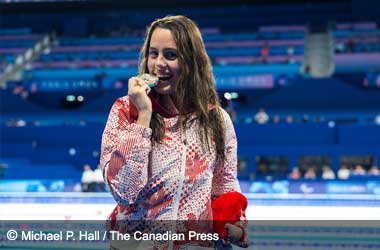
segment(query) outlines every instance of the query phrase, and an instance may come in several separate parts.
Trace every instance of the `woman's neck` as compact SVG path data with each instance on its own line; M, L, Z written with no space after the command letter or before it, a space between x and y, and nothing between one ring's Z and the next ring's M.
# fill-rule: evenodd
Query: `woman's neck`
M176 106L172 96L170 95L159 95L159 101L162 107L168 111L173 114L178 114L179 112Z

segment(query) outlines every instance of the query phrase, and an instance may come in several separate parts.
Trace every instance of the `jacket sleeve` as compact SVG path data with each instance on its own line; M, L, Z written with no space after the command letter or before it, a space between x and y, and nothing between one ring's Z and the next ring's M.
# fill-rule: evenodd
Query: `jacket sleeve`
M222 112L225 119L226 132L225 143L225 160L216 166L213 176L211 197L213 200L225 193L234 191L241 192L241 191L237 177L237 140L234 128L232 121L230 117L226 111L222 109ZM241 247L248 247L248 225L245 213L245 210L240 219L235 225L239 227L243 230L243 235L241 239L237 242L234 243Z
M226 132L225 143L225 157L224 161L220 163L216 166L213 174L212 191L212 198L213 200L225 193L233 191L241 192L237 177L237 141L235 132L232 121L227 113L221 108L225 121Z
M151 150L151 129L135 123L130 114L131 107L129 97L127 96L117 100L112 106L102 138L100 163L103 169L103 173L105 181L109 186L113 196L118 203L124 205L130 205L134 204L137 198L147 182L148 174L148 169L149 154Z

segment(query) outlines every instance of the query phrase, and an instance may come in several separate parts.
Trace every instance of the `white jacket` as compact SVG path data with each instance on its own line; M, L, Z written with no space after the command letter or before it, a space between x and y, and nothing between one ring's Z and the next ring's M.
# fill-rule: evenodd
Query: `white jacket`
M111 111L102 137L101 164L105 178L118 205L110 216L112 230L126 231L127 225L119 221L145 220L200 221L212 220L211 200L227 192L234 191L241 192L237 178L237 143L233 124L228 114L222 109L225 120L226 132L225 160L222 164L216 164L216 155L215 150L206 150L198 135L199 125L194 121L184 133L177 123L179 117L169 118L164 118L165 126L165 134L162 143L152 143L151 138L152 130L135 123L137 117L131 113L130 99L127 95L115 101ZM244 238L236 244L243 246L247 246L247 233ZM178 244L179 249L187 249L184 244ZM246 224L245 216L240 222Z

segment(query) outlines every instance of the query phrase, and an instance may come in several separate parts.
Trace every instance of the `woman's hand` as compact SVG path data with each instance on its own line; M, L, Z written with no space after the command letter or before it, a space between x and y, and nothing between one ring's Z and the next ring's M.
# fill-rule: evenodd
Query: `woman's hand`
M148 82L140 78L136 77L131 77L128 82L128 94L136 107L139 113L142 112L152 112L152 104L150 99L148 95L151 89L148 85Z
M226 243L230 244L233 242L239 241L243 235L243 229L235 225L228 223L226 223L224 227L225 228L227 229L227 236Z
M131 77L128 82L128 94L138 111L138 118L137 123L146 127L149 127L152 113L152 103L148 95L151 90L152 89L148 86L148 82L140 78L136 77Z

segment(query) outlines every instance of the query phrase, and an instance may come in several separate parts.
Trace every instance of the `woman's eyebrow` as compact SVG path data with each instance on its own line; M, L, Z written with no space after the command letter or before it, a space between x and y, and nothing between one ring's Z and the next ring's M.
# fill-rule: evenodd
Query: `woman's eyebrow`
M164 48L163 51L177 51L177 48Z
M169 52L167 51L172 52L177 52L177 48L162 48L164 49L161 51L165 52ZM158 51L158 49L154 47L149 47L149 51Z

